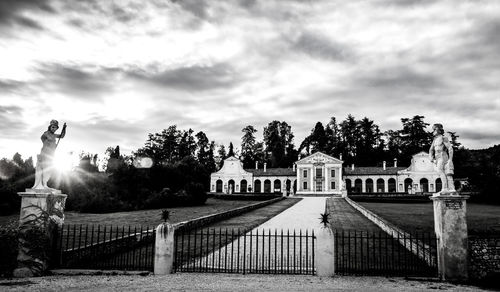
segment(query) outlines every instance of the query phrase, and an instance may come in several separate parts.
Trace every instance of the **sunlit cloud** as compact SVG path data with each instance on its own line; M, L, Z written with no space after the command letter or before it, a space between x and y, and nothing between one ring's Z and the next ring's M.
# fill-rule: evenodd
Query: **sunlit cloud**
M325 123L334 115L339 122L350 113L359 118L367 116L386 130L399 128L403 117L424 115L427 123L441 122L448 130L457 132L463 145L470 148L484 148L500 143L500 121L497 117L500 110L500 45L498 32L500 28L500 1L423 1L403 0L351 1L110 1L23 1L3 1L0 5L0 139L0 157L10 157L18 150L24 157L36 155L41 147L40 137L52 118L68 124L68 136L61 141L58 152L81 151L103 154L107 147L119 145L124 152L130 153L143 145L149 134L175 124L180 128L204 132L219 144L240 143L242 128L249 124L256 126L260 140L263 127L273 120L285 121L292 126L297 146L318 121Z

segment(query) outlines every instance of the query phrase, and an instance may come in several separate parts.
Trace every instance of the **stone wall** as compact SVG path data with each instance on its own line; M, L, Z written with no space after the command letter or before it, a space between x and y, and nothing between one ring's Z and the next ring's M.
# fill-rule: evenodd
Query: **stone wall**
M471 279L477 280L496 277L500 276L500 235L483 235L481 236L473 236L469 237L469 275Z

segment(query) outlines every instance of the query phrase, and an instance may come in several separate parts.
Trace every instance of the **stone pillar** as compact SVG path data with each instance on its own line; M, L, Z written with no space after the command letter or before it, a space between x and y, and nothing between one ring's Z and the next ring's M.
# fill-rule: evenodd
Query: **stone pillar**
M318 230L317 239L317 250L315 254L315 261L317 273L318 276L332 277L335 273L335 240L333 232L330 227L325 227L321 226Z
M449 195L434 195L431 199L433 200L434 210L434 215L435 231L437 238L437 246L438 268L441 280L454 281L464 281L468 279L468 240L466 216L466 200L469 196Z
M164 223L157 226L156 231L154 263L154 275L162 275L169 274L173 273L173 265L175 249L174 248L174 234L175 230L173 226L169 223Z
M60 260L55 255L54 250L57 246L57 239L56 235L64 222L64 208L67 195L61 193L61 191L52 189L26 189L26 192L21 192L17 193L21 196L21 205L19 225L19 250L17 260L18 264L18 268L14 270L14 277L29 277L42 275L49 269L50 265Z

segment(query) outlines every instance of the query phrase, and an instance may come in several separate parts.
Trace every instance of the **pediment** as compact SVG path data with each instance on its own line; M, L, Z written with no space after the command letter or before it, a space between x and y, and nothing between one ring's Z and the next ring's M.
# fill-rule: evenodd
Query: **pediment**
M296 164L341 164L344 162L334 157L333 157L320 152L316 152L316 153L310 155L297 161Z

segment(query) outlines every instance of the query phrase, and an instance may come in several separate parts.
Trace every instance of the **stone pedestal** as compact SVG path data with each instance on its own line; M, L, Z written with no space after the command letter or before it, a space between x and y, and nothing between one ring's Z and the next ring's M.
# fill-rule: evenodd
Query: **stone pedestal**
M171 274L173 271L173 263L175 250L174 247L174 234L175 228L169 223L164 223L159 225L156 229L155 250L154 259L154 275L160 275Z
M19 225L20 234L19 237L18 267L14 272L14 277L22 277L41 276L48 269L52 259L53 249L55 242L54 235L62 225L64 221L64 209L67 196L59 191L51 189L26 189L26 192L17 193L22 197Z
M315 261L317 273L318 276L332 277L335 273L335 240L333 232L329 227L321 227L317 233L317 250L315 254Z
M466 200L469 196L451 195L436 195L432 197L434 208L434 214L435 232L438 240L437 245L438 267L440 276L442 280L453 281L465 281L468 277L468 238L466 216Z

